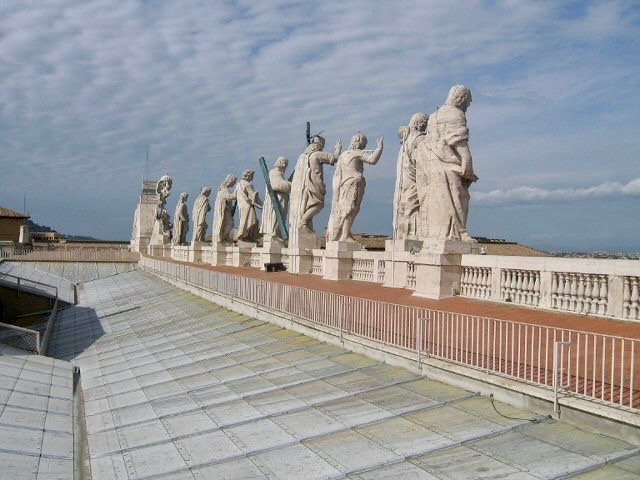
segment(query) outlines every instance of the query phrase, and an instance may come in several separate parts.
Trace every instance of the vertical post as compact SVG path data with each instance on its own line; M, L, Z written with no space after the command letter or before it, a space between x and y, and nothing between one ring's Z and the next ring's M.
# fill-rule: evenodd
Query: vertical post
M343 331L344 333L344 309L345 305L344 301L344 297L341 296L337 298L341 299L340 300L339 314L340 330L340 338L341 344L344 344Z
M559 417L559 406L558 397L559 389L563 387L560 384L561 380L558 379L558 374L562 372L561 364L562 362L564 351L564 345L571 345L571 342L565 341L554 341L553 366L553 378L554 400L554 415Z
M422 353L422 349L423 327L423 319L418 317L416 319L417 323L416 334L416 345L418 356L418 367L421 371L422 367L422 363L421 359Z

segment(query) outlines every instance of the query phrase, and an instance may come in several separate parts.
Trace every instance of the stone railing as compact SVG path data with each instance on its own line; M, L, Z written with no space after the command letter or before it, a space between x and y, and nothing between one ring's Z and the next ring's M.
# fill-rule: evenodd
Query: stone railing
M255 268L260 268L261 266L261 255L259 251L253 251L251 254L249 262L249 266Z
M188 246L173 246L171 249L171 258L176 260L183 261L188 261L189 259L189 253L190 247Z
M376 251L355 251L353 254L353 262L351 278L355 280L377 283L382 283L384 279L384 252ZM382 267L382 273L380 270ZM380 279L382 277L382 282Z
M384 259L378 259L377 262L377 280L375 280L379 283L384 283L386 270L385 271L386 266L385 261Z
M461 296L483 299L575 313L635 320L640 319L640 308L638 291L640 287L640 260L616 260L540 257L520 257L469 255L462 255L462 263Z
M312 262L312 274L322 276L324 273L324 256L322 255L318 255L314 253L314 254Z
M416 279L416 267L415 262L407 262L407 269L406 282L405 286L408 288L415 289L416 287L417 280Z

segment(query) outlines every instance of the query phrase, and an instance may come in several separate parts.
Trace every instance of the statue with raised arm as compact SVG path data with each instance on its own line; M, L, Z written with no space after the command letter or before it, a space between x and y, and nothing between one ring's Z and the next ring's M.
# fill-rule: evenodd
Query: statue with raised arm
M245 170L236 188L236 199L239 212L239 222L238 229L236 233L236 240L250 242L256 242L259 237L259 228L256 208L262 208L262 203L257 192L252 184L255 172L252 170Z
M206 186L202 188L201 192L195 200L192 214L194 225L192 240L194 242L204 242L205 240L208 225L206 220L207 214L211 209L208 197L209 197L211 191L210 187Z
M176 207L174 215L174 226L172 243L175 245L182 245L186 244L186 238L189 226L188 227L189 219L188 208L186 202L188 198L188 193L183 192L180 195L179 201Z
M279 202L285 219L286 218L288 209L289 200L289 196L291 189L291 183L284 178L284 173L288 165L288 159L282 156L277 158L273 168L269 172L268 176L272 191ZM276 207L273 203L268 191L265 194L265 200L263 206L260 232L263 236L265 242L276 239L282 241L276 213Z
M426 114L420 112L413 115L408 126L400 127L398 134L400 138L401 145L397 159L396 180L394 196L393 227L393 239L418 239L418 231L419 202L416 181L416 171L415 148L418 139L425 134L428 118Z
M297 161L291 188L291 197L289 217L290 233L294 244L298 232L314 232L312 220L324 207L324 200L326 193L326 187L324 183L323 168L324 164L334 165L341 153L342 147L340 140L336 143L334 153L322 152L326 141L323 137L316 135L306 149L299 157Z
M383 137L378 138L376 149L372 151L364 150L367 144L367 139L365 135L359 133L353 136L349 148L339 156L333 178L333 192L332 205L327 232L327 241L355 241L352 234L352 226L356 216L359 212L366 184L363 174L363 168L365 163L376 165L380 158L383 150Z
M234 225L234 215L236 203L236 194L233 188L237 181L237 177L233 175L227 175L225 179L220 186L216 198L214 206L214 219L212 237L213 243L231 244L232 242L230 235Z
M467 231L467 221L469 202L469 186L479 178L473 172L472 159L468 144L469 136L465 113L471 102L472 98L470 90L464 84L452 87L445 103L428 118L426 135L417 140L416 155L417 182L420 207L420 239L431 244L443 239L452 239L470 242L475 242Z

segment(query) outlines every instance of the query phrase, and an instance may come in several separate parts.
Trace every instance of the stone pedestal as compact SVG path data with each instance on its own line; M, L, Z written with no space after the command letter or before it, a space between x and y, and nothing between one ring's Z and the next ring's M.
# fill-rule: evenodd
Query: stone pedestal
M29 234L28 226L26 225L21 225L20 227L19 240L19 244L23 245L32 243L31 242L30 233Z
M232 255L230 251L232 247L223 243L213 243L212 245L211 264L215 266L222 266L227 265L227 257Z
M297 242L294 246L290 244L286 251L289 256L288 268L286 269L291 273L296 273L307 274L312 272L313 258L312 250L320 247L320 237L314 233L306 232L298 232L297 237Z
M249 242L238 241L236 246L230 248L230 252L232 256L232 266L237 267L246 267L250 266L251 256L253 248L257 247L257 243Z
M459 295L462 272L461 260L463 254L469 254L479 251L477 244L452 240L443 240L431 245L425 246L415 260L415 279L416 283L413 295L434 299L441 299L453 296Z
M408 286L408 279L411 274L410 269L410 264L415 264L416 256L422 248L422 242L417 240L397 239L385 241L385 274L383 286L397 288L404 288Z
M353 263L353 252L363 250L363 246L359 243L355 242L335 241L331 241L326 244L324 260L324 271L323 278L331 280L342 280L351 278Z
M156 192L156 181L145 180L143 182L139 202L135 211L132 232L131 243L130 241L132 251L142 252L146 251L151 239L155 222L155 210L159 200L159 196Z
M202 262L202 256L203 248L209 244L205 242L196 241L192 241L189 249L188 260L190 262Z
M264 242L261 250L260 261L260 269L265 271L265 264L270 263L280 263L282 260L282 251L284 247L283 243L277 240Z

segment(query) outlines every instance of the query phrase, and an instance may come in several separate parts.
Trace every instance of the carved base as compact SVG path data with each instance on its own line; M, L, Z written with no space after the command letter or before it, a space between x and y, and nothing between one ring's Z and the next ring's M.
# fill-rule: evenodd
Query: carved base
M280 263L282 258L283 243L279 242L272 242L265 242L261 251L260 270L265 270L265 264Z
M208 243L204 242L196 241L192 241L189 249L188 260L190 262L202 262L202 253L203 247L208 246Z
M232 256L232 266L237 267L249 267L250 265L252 250L256 245L255 243L247 242L242 242L243 244L252 246L236 246L230 248L230 253Z
M365 249L359 242L335 241L327 242L324 259L324 271L323 278L331 280L343 280L351 278L353 263L353 252Z
M433 299L442 299L460 294L460 282L462 271L461 263L462 255L457 253L441 254L430 254L424 253L417 258L415 265L416 285L413 295Z

